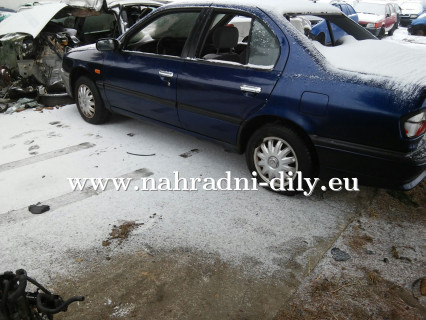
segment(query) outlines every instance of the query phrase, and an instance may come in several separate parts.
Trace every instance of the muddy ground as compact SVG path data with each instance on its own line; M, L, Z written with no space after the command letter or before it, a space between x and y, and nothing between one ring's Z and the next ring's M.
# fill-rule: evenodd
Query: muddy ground
M86 296L86 301L70 307L68 312L61 315L58 319L104 319L111 318L136 319L425 319L426 309L426 281L420 281L426 274L425 264L426 186L425 182L410 192L389 191L378 189L369 189L359 197L360 207L352 221L325 253L319 263L308 261L302 277L291 278L285 272L262 276L253 276L250 271L250 261L241 266L230 265L213 256L191 250L180 249L169 252L156 251L152 248L113 257L107 256L87 267L84 274L72 278L58 279L54 290L64 295L81 294ZM121 233L113 229L106 241L132 241L131 233ZM336 246L351 256L347 261L335 261L329 251Z

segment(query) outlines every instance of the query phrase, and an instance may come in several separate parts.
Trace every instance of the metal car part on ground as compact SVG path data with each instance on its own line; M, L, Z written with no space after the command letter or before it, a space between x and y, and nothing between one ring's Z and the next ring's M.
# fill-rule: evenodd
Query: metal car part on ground
M84 296L76 296L64 301L59 295L55 295L35 280L27 276L27 272L21 268L14 273L10 271L0 274L0 320L42 320L40 319L53 320L54 313L65 312L70 304L77 301L84 301ZM36 289L34 292L27 291L27 284L33 285Z

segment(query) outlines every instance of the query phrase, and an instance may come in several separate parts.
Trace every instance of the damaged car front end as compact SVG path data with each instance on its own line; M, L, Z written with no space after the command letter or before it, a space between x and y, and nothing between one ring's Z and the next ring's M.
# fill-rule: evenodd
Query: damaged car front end
M0 96L14 99L22 97L47 97L51 94L58 98L62 93L65 98L65 88L60 75L63 57L70 49L95 42L99 39L105 37L118 37L139 19L165 3L157 1L126 0L122 1L100 0L68 0L63 2L39 5L17 13L0 24ZM51 104L60 104L53 100Z

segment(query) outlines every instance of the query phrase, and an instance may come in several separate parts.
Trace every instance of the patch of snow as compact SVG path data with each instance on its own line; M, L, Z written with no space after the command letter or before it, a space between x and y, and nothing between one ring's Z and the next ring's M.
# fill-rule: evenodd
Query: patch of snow
M354 41L350 41L336 47L326 47L315 41L312 42L316 48L325 58L331 65L340 70L363 74L371 77L372 82L378 77L383 79L387 79L387 85L390 90L398 90L405 94L409 94L417 90L421 90L426 87L426 71L425 64L421 62L426 62L426 50L418 48L408 48L402 44L373 40Z
M388 36L381 41L386 41L399 43L408 46L412 48L417 48L421 49L426 50L426 36L418 36L410 35L407 30L407 28L400 27L399 29L395 30L392 36Z
M115 318L124 318L126 317L134 310L135 306L134 304L130 304L126 303L125 305L121 306L116 306L113 308L114 312L112 313L110 317Z

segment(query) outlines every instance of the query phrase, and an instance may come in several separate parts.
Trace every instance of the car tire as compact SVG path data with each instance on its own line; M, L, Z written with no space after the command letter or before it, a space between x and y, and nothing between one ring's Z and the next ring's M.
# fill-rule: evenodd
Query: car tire
M92 124L101 124L106 122L109 120L111 113L106 109L103 101L95 84L91 79L86 76L81 76L83 77L78 78L75 85L74 95L77 107L82 118L86 121Z
M43 105L48 107L61 106L74 103L73 99L66 93L59 93L57 94L46 94L40 95L37 99L38 102Z
M383 26L380 30L380 31L377 37L379 39L381 39L385 36L386 32L384 27Z
M394 32L397 28L397 24L393 24L395 25L392 27L393 28L389 30L388 33L389 36L392 36Z
M291 196L296 194L301 191L273 190L270 185L271 180L275 177L280 177L280 172L293 171L292 177L295 178L295 172L301 172L303 178L311 178L315 175L316 161L313 152L301 135L291 128L280 125L266 125L255 132L250 138L247 144L246 153L246 160L248 168L252 174L255 172L257 181L262 184L266 183L268 185L261 185L268 189L286 195ZM288 183L289 175L284 174L286 183L283 185L285 190ZM274 185L275 189L281 187L278 183Z

